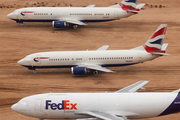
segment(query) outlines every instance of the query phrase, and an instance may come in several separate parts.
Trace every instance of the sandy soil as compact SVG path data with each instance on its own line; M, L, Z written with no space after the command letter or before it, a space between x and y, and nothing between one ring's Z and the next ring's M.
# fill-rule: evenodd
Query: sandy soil
M139 0L139 3L146 3L146 5L140 14L132 16L128 18L110 22L100 23L88 23L88 26L81 27L77 30L69 29L56 29L52 28L51 23L25 23L25 27L23 27L6 17L8 13L12 12L16 9L27 6L86 6L91 4L95 4L98 6L110 6L121 1L110 0L112 1L104 0L91 0L87 1L79 0L32 0L1 0L0 3L0 60L0 120L36 120L32 118L21 115L11 110L10 106L22 98L31 95L49 92L106 92L104 91L113 92L126 86L141 80L148 80L151 82L144 86L149 91L154 92L173 91L180 88L180 42L179 38L180 24L180 0ZM35 74L23 67L17 64L17 61L28 55L36 52L49 51L87 50L85 49L93 50L97 49L103 45L110 45L110 50L123 49L128 49L139 46L144 44L151 35L161 23L168 23L168 28L164 42L169 44L167 51L172 56L164 56L154 60L140 64L131 66L111 68L110 69L118 72L114 73L101 73L96 76L91 75L81 76L74 76L70 73L70 69L46 69L38 70L38 74ZM171 119L175 120L179 119L180 114L173 114L171 115L155 118L145 119L148 120L167 120Z

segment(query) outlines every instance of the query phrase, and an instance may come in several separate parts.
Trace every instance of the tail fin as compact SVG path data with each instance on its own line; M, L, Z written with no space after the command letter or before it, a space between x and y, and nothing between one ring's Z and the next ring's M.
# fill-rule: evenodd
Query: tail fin
M167 27L167 24L161 24L158 28L148 40L143 46L145 50L149 53L163 55L167 55L169 54L165 54L165 49L167 48L168 44L163 44L163 42L165 35Z
M146 4L143 4L137 5L137 1L139 0L122 0L122 2L118 4L110 6L108 7L115 8L121 8L126 11L129 12L136 14L140 11L140 9Z
M134 13L135 14L139 13L140 9L146 4L139 4L141 5L137 6L137 1L139 0L124 0L118 5L120 5L122 9L128 12Z

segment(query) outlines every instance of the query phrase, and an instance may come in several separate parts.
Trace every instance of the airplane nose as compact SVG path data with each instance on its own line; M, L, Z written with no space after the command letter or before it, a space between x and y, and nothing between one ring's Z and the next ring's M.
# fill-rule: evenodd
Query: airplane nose
M10 19L11 19L13 14L14 13L11 13L6 16Z
M23 63L23 59L22 59L18 61L18 64L22 65Z
M17 103L13 105L11 107L12 110L17 111Z

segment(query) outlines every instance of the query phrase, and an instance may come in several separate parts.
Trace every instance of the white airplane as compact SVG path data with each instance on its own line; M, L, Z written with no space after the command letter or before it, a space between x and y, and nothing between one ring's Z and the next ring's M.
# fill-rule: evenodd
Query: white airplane
M61 51L48 52L44 52L36 53L29 55L22 59L18 61L19 64L31 70L35 73L37 68L71 68L71 72L75 75L80 75L85 74L89 71L93 71L94 75L98 74L98 71L109 72L115 72L111 70L103 67L111 67L122 66L131 65L139 63L143 63L143 62L152 60L160 56L166 55L170 55L165 53L165 49L167 48L168 44L164 44L162 45L167 27L167 24L163 24L159 26L159 27L144 45L139 47L128 50L105 50L110 46L103 46L95 51L67 51L59 52Z
M32 117L39 118L40 120L47 119L66 119L89 120L124 120L133 119L148 118L161 116L170 114L180 112L180 89L172 92L159 92L155 93L149 92L141 92L143 93L135 92L139 89L142 89L143 84L144 85L149 81L140 81L113 93L52 93L40 94L27 97L22 99L11 107L16 112Z
M123 0L120 4L112 5L114 6L104 7L93 7L96 5L90 5L86 7L30 7L18 9L14 11L14 12L7 15L7 17L17 22L17 23L21 23L21 26L24 26L23 22L52 22L53 27L56 28L63 28L67 26L71 26L75 29L77 29L79 24L80 25L87 25L83 22L99 22L110 21L128 17L135 14L139 13L140 9L146 4L141 4L137 5L137 0Z

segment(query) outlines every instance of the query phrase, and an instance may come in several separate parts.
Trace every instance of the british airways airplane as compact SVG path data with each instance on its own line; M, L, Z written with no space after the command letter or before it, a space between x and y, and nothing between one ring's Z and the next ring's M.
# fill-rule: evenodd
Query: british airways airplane
M139 13L140 9L146 4L141 4L137 5L137 0L124 0L120 3L112 6L106 7L93 7L96 5L90 5L86 7L30 7L18 9L14 11L14 12L7 15L7 17L17 22L17 23L21 23L21 26L24 26L23 22L52 22L53 27L56 28L63 28L67 26L71 26L75 29L77 29L79 24L80 25L87 25L83 22L99 22L110 21L128 17L135 14Z
M129 86L117 91L114 93L52 93L40 94L27 97L22 99L11 107L14 111L27 116L38 118L41 120L48 119L66 119L87 120L120 120L137 119L146 118L157 117L180 112L180 89L172 92L159 92L155 93L149 92L135 92L138 90L143 88L141 87L149 81L140 81Z
M109 72L115 72L111 70L103 67L109 67L124 66L136 64L141 63L152 60L160 56L166 55L170 55L165 53L165 49L167 48L168 44L163 44L163 42L165 34L167 28L167 24L163 24L159 26L159 27L153 34L146 43L142 46L138 47L128 50L105 50L110 46L103 46L95 51L66 51L60 52L62 51L45 52L35 53L27 56L19 61L17 62L21 65L28 68L29 70L33 70L34 73L36 73L36 69L39 68L71 68L71 72L75 75L80 75L85 74L90 71L93 71L93 74L96 75L98 74L98 71Z

